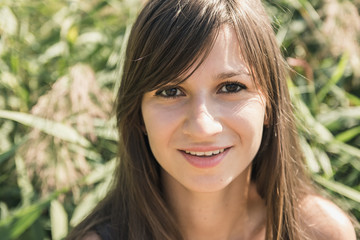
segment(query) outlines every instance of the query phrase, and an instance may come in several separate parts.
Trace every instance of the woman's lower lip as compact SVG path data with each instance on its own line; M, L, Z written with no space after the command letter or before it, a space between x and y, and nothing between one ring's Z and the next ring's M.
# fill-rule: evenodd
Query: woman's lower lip
M224 152L214 155L210 156L197 156L186 153L184 151L180 151L188 162L193 166L199 168L210 168L214 167L220 163L224 158L227 154L230 148L226 148Z

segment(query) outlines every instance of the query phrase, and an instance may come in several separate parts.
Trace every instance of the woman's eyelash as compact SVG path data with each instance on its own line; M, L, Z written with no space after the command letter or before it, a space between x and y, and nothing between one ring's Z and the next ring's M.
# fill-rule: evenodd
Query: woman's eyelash
M235 81L230 81L222 83L218 91L218 93L228 93L228 94L240 92L242 90L243 90L247 89L246 85L243 84L239 82Z
M182 90L179 87L175 86L171 86L164 88L160 89L155 92L155 96L157 96L167 98L175 98L180 96L184 96L184 94Z

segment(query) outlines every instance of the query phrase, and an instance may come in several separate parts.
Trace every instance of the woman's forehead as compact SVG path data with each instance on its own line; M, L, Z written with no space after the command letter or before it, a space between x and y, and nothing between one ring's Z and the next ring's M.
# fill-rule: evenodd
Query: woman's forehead
M180 82L186 80L189 76L206 73L212 74L212 78L218 79L222 79L229 78L237 76L251 76L250 69L244 58L240 49L240 45L236 33L231 26L225 25L221 26L218 32L214 37L215 38L213 44L209 48L207 53L202 53L198 59L181 75L173 82Z
M182 70L172 79L164 79L155 86L155 88L169 84L179 84L185 81L191 76L205 72L211 71L212 75L212 78L223 79L232 77L237 75L248 76L259 89L264 88L259 85L260 82L253 73L255 67L248 61L248 57L242 54L248 51L241 51L245 44L241 44L239 37L234 25L229 23L225 23L214 29L213 31L209 36L209 41L204 42L205 46L197 46L203 49L199 54L195 56L197 58L188 62Z

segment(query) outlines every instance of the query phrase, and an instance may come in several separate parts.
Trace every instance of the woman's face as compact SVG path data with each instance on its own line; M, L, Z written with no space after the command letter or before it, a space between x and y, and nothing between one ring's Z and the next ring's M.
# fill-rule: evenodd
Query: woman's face
M162 168L164 181L172 181L192 191L207 192L222 190L231 183L235 178L249 170L249 166L257 152L261 143L265 112L265 98L255 87L248 70L241 57L240 50L234 30L227 26L223 26L209 55L196 71L185 81L177 85L169 84L156 90L145 94L142 101L142 113L148 138L153 155Z

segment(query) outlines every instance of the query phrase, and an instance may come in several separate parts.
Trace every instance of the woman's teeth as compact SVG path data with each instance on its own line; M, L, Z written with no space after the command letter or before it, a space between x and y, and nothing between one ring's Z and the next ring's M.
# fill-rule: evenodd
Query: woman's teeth
M216 155L220 153L224 152L225 149L222 149L213 151L202 152L186 151L184 151L188 154L196 156L209 156Z

